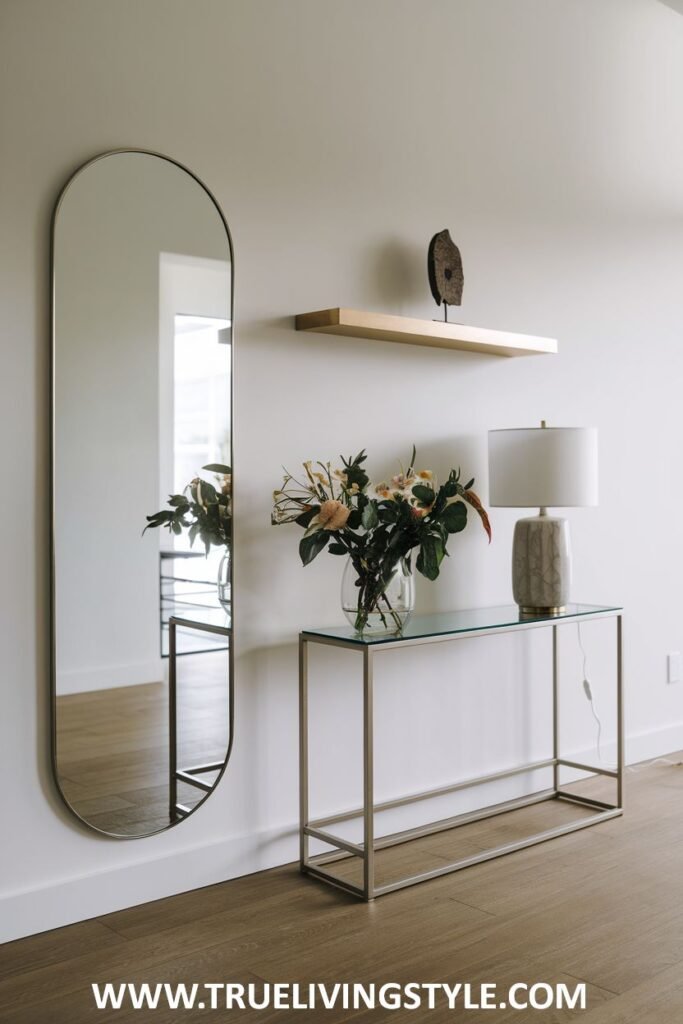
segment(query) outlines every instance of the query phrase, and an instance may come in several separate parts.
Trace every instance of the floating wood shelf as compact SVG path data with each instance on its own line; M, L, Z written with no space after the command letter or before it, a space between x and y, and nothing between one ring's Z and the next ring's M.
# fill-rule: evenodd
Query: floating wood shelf
M557 340L450 323L361 311L344 308L334 308L296 315L297 330L468 351L504 356L518 356L536 354L554 354L558 352Z

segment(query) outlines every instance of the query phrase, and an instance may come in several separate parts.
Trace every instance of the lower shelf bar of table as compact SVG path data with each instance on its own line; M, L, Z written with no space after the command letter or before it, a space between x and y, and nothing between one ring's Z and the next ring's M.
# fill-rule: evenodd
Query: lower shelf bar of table
M431 790L423 791L387 801L375 805L375 812L389 810L414 803L445 796L472 787L516 776L521 774L554 766L558 761L552 758L542 760L522 765L481 776L464 780ZM331 824L335 824L362 816L363 808L356 808L311 821L310 825L316 827L324 827ZM587 771L593 770L586 767Z
M207 793L213 789L215 783L210 783L184 770L178 769L175 774L176 781L181 781L185 783L201 790Z
M430 870L409 876L387 885L375 887L372 895L377 896L469 867L582 829L623 815L622 808L572 794L550 790L527 797L471 812L416 828L386 835L375 840L373 850L377 851L427 836L439 831L454 829L473 822L551 800L562 800L585 806L595 811L591 816L556 826L530 836L494 847ZM315 854L301 867L304 872L358 895L364 895L364 890L323 870L323 865L345 860L352 856L364 858L363 844L353 844L329 833L306 827L307 834L337 848L335 852Z
M364 898L364 890L360 887L339 878L309 863L305 868L305 873L311 876L334 886L346 892L358 897Z
M610 769L599 768L560 758L549 758L482 776L417 793L375 804L374 811L376 813L393 809L413 803L442 797L462 790L541 769L557 766L567 767L593 774L603 775L612 778L618 779L618 772ZM310 827L319 829L363 816L363 808L355 808L317 819L309 821ZM564 794L569 800L574 794ZM500 811L492 811L489 813L503 813ZM582 802L591 803L587 799Z
M598 800L594 798L590 798L566 791L560 790L557 793L558 799L586 806L592 808L603 810L622 810L618 805L614 805L607 802Z
M374 851L380 850L498 816L551 800L560 800L598 811L608 811L622 814L622 809L612 804L564 791L555 792L552 788L425 824L379 837L374 840ZM344 856L348 854L364 857L364 843L355 844L331 833L311 826L305 826L304 830L305 834L346 852ZM318 856L322 864L340 858L339 854L332 853L328 854L323 853L310 858L310 862L314 862ZM597 814L587 820L591 824L601 820ZM375 814L381 805L376 805Z
M349 841L333 835L325 831L308 826L304 826L304 833L311 838L313 838L335 847L357 857L364 858L364 849L362 845L352 843ZM374 847L377 848L377 843Z
M410 841L479 821L494 817L552 799L555 795L555 790L549 789L537 793L492 805L412 828L378 838L375 843L375 849L382 849L405 842Z
M558 758L557 763L560 766L575 769L593 774L609 777L615 779L619 779L619 772L615 769L608 769L601 766L589 766L570 760L563 758Z
M198 775L215 771L220 770L224 767L224 761L217 761L213 762L187 767L182 770L189 775Z
M373 896L379 896L414 884L418 882L432 879L530 847L596 824L622 815L622 809L617 808L598 813L588 818L582 819L538 833L526 838L492 848L437 868L404 878L390 884L375 887Z

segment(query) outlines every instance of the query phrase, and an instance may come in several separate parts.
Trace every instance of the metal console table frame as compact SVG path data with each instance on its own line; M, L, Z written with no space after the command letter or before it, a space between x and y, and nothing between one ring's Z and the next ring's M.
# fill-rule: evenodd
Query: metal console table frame
M622 607L573 605L559 615L520 618L516 606L413 618L400 636L359 636L346 629L306 630L299 636L300 766L300 870L368 901L378 896L486 861L621 815L623 811L624 736ZM373 669L375 656L382 651L546 627L552 627L553 752L550 758L377 804L374 803L373 738ZM363 673L363 807L313 820L309 820L308 707L308 644L321 644L361 653ZM559 625L608 618L616 619L616 651L617 761L615 769L581 764L560 756L558 632ZM375 852L391 846L551 799L566 801L592 809L595 814L535 834L381 886L375 884ZM375 813L440 796L543 768L553 768L553 786L549 789L400 832L375 837ZM616 803L610 804L561 789L559 770L563 767L608 777L616 781ZM363 864L362 888L325 870L324 865L351 857L360 858ZM363 819L363 841L353 843L327 830L329 826L359 818ZM309 839L321 840L336 851L309 855Z
M212 791L221 776L209 783L200 776L217 771L222 773L230 757L234 730L234 684L231 660L229 670L228 701L228 711L229 745L224 760L179 768L177 762L177 660L176 629L180 627L223 636L231 643L232 629L231 625L225 625L175 616L171 616L168 621L169 625L169 808L171 821L188 816L194 809L178 802L178 782L183 782L203 791L207 795Z

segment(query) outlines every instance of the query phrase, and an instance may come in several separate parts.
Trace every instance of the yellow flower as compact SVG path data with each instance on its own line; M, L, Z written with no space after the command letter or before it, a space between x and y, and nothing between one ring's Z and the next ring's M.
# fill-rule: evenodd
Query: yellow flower
M341 529L345 526L350 514L350 508L337 500L327 500L321 504L318 516L318 522L322 528L331 531L336 531Z
M433 472L429 470L423 470L418 472L417 476L422 480L433 480Z

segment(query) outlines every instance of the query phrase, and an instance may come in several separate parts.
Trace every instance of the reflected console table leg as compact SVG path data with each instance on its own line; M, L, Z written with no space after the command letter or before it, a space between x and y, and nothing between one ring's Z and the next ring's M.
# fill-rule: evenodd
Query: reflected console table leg
M178 818L177 806L178 802L177 791L177 680L176 641L176 624L171 617L169 621L169 815L171 823Z
M168 621L169 635L169 814L171 822L188 816L194 809L178 801L178 781L200 790L208 795L219 781L231 755L234 736L234 681L232 645L232 630L230 626L193 620L177 616L171 616ZM228 745L224 760L198 764L182 768L178 766L177 636L177 626L192 630L227 637L229 641L228 670ZM212 782L206 781L202 776L218 772L218 777Z

